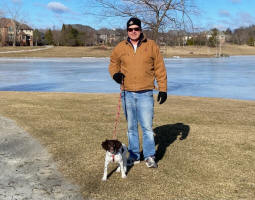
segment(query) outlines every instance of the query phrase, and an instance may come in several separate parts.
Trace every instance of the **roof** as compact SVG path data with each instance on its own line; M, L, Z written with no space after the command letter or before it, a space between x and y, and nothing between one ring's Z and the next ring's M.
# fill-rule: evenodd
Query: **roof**
M25 30L34 30L32 28L25 24L21 24L20 29Z
M0 18L0 27L2 28L7 26L7 25L10 21L10 19L4 18Z
M8 18L0 18L0 28L7 27L7 24L11 22L12 22L12 20ZM25 24L22 24L14 20L16 23L20 25L20 29L23 30L34 30L32 28Z

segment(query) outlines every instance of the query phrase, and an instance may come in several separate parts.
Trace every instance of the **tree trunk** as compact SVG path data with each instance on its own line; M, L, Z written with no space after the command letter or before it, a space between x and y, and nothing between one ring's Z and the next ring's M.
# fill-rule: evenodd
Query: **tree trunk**
M14 20L12 20L13 22L14 28L13 33L14 31L13 38L13 45L15 48L16 44L16 40L17 32L16 24Z

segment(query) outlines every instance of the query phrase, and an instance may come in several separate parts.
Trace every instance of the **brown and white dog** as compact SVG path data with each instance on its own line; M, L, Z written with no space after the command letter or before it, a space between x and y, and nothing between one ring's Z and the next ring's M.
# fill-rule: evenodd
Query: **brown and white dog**
M103 149L107 150L106 151L105 161L104 172L102 180L105 181L107 180L107 173L108 165L110 162L114 163L118 163L118 167L116 171L121 173L122 178L126 178L127 164L127 159L126 155L127 153L127 149L126 145L117 140L105 140L102 144Z

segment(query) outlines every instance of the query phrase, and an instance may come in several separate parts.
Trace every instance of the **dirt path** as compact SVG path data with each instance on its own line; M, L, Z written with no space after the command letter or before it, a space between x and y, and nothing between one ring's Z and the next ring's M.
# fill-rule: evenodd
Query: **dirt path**
M57 171L56 164L54 163L46 149L42 147L42 145L23 130L18 127L14 121L0 116L0 190L0 199L10 200L14 199L19 200L27 199L40 200L40 199L47 200L82 200L83 198L79 192L79 188L64 179L61 173Z
M31 52L44 50L49 49L55 47L53 46L46 46L46 47L34 49L23 50L9 51L0 52L0 54L16 53Z

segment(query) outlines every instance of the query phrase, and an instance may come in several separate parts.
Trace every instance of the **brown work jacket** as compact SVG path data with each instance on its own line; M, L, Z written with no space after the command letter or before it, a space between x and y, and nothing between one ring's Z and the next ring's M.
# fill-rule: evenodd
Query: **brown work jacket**
M166 92L167 90L167 75L165 66L163 58L157 45L153 40L149 40L144 37L138 44L138 46L135 53L133 47L131 43L127 40L122 41L114 48L110 58L109 71L112 77L116 72L121 72L125 75L124 82L124 90L131 91L138 91L155 89L156 88L154 84L156 78L157 83L159 91Z

